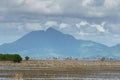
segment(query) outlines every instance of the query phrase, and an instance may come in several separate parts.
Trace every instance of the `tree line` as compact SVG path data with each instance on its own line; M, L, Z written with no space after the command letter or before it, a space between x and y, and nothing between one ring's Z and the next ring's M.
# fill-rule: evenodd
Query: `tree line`
M19 63L22 61L22 57L18 54L0 54L0 61L12 61L16 63L16 62Z

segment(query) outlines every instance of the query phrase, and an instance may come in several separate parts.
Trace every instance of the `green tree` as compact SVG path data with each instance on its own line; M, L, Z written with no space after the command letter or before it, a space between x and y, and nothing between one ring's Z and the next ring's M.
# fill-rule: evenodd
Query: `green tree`
M13 62L14 61L16 63L20 63L22 61L22 57L20 55L16 54L14 54Z
M22 57L20 55L16 54L0 54L0 61L11 61L18 62L18 63L22 61Z
M27 61L31 58L27 56L25 58L26 62Z

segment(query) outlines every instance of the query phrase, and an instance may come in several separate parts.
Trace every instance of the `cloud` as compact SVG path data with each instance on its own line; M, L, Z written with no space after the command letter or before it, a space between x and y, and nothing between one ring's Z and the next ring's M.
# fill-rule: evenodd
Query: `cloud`
M80 31L90 33L96 33L101 32L105 32L104 26L105 24L105 22L103 22L100 24L90 23L86 21L81 21L81 22L76 24L76 26L79 30L80 28Z
M83 36L90 35L88 33L82 32L78 32L77 35Z
M59 5L54 3L54 0L14 0L8 1L10 0L3 0L5 1L1 1L0 8L1 6L0 11L7 14L11 13L12 14L17 14L22 15L23 13L23 15L28 13L31 14L38 14L45 15L50 14L48 15L55 14L60 14L61 13L60 6Z
M62 2L57 4L63 5L61 7L62 11L63 10L62 12L67 15L72 15L77 16L81 17L79 16L86 17L99 17L97 18L102 17L106 17L110 16L108 17L112 16L111 17L115 16L119 16L120 17L119 13L118 15L119 11L120 11L118 7L120 7L120 1L118 0L110 0L112 1L106 0L102 0L98 1L94 0L68 0L64 1L64 5L62 0L60 1ZM109 12L112 11L114 12Z
M61 23L59 26L60 29L63 29L69 27L69 24L65 23Z
M21 15L25 15L27 16L28 14L33 15L50 15L54 16L58 15L65 16L70 16L74 17L72 16L81 17L88 17L86 18L93 17L101 18L106 17L120 17L120 7L119 9L120 5L120 0L102 0L98 1L94 0L64 0L66 1L62 0L56 0L58 1L54 0L3 0L5 1L1 1L0 6L0 12L1 12L0 14L9 16L14 15L12 16Z
M50 27L53 27L63 32L64 33L72 35L76 38L79 39L84 39L96 41L103 43L104 42L108 44L107 42L102 40L104 36L105 37L107 38L105 40L111 39L111 37L114 37L113 41L109 43L119 43L120 39L116 39L115 36L120 36L120 22L119 24L120 18L120 0L75 0L1 0L0 5L0 36L6 36L6 39L9 39L7 38L8 34L12 38L8 37L11 41L14 35L15 36L14 40L19 37L20 37L29 32L35 30L44 30ZM3 40L0 40L0 42L2 41L3 43Z
M105 32L104 26L98 24L94 24L90 26L97 28L96 29L100 32Z
M80 23L76 24L76 27L79 28L82 26L89 25L89 23L85 21L81 21Z
M61 13L60 6L58 4L54 4L54 0L25 0L24 3L25 10L29 12L34 13L47 14L56 14L59 13L57 14ZM34 5L33 6L33 4L34 4Z
M47 28L48 27L58 26L58 23L55 21L48 21L44 24Z
M120 35L120 23L107 23L105 27L106 30L111 33L116 35Z

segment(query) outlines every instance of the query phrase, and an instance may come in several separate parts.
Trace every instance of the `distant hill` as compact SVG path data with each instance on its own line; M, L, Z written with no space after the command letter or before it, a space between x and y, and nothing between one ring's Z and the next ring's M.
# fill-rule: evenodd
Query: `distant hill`
M118 54L120 54L120 46L108 47L102 44L96 43L91 41L79 40L75 39L73 36L66 34L64 34L61 32L52 28L50 28L45 31L34 31L27 34L21 38L14 42L6 44L1 45L0 48L0 53L19 53L23 56L40 57L38 58L49 57L67 57L71 56L76 57L88 57L105 56L114 56L114 53L112 53L117 51Z

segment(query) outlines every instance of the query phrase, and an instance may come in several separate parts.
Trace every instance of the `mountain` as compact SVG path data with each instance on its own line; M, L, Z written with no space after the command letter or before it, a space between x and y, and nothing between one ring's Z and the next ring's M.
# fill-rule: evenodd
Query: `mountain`
M115 57L118 58L120 58L120 44L118 44L109 48L109 53Z
M21 38L14 42L6 44L1 45L0 48L0 53L19 53L23 56L40 57L38 58L49 57L67 57L71 56L76 57L88 57L105 56L111 56L112 52L111 54L108 53L110 48L106 46L105 45L90 41L80 40L75 39L73 36L66 34L64 34L61 32L52 28L50 28L45 31L33 31L27 34Z

